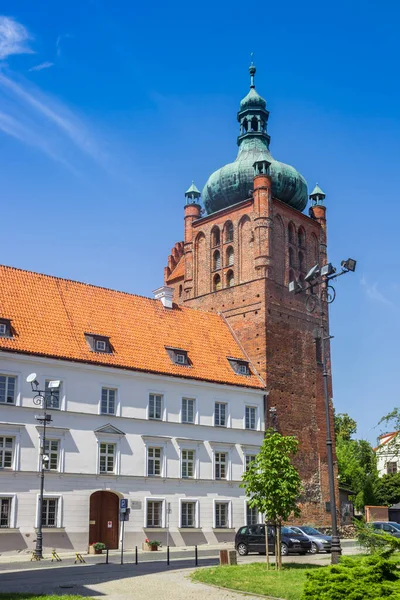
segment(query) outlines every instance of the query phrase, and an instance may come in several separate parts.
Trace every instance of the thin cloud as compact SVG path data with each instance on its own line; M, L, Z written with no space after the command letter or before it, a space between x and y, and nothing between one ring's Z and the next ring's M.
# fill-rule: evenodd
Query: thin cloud
M67 39L74 37L73 35L66 33L68 34L62 34L57 37L56 44L56 56L59 57L61 56L61 44L62 40Z
M39 64L29 69L29 72L36 71L40 71L44 69L50 68L50 67L54 66L54 63L52 62L46 61L44 62Z
M13 18L0 15L0 59L4 59L11 55L20 54L27 54L34 52L29 48L28 43L31 37L28 31L24 26L13 19Z
M366 294L369 299L376 303L383 304L388 306L392 306L393 304L378 288L378 283L369 284L364 276L363 276L360 282L365 291Z

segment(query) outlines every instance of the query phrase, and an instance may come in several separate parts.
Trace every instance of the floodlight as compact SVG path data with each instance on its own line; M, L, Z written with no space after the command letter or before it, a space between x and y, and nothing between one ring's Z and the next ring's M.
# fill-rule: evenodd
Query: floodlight
M49 389L58 389L60 387L61 383L61 381L59 380L51 380L53 381L49 381L48 386Z
M288 288L289 288L289 292L293 292L296 294L300 293L303 289L301 283L298 281L292 281L291 283L290 281Z
M350 258L346 260L344 260L341 262L341 266L348 271L350 271L354 272L356 268L356 260Z
M322 266L320 272L321 276L328 276L333 274L337 271L336 270L333 266L332 263L328 263L328 264Z
M32 386L36 386L36 388L39 384L39 383L36 378L36 373L32 373L26 378L26 381L27 383L31 383Z
M317 264L311 268L307 274L304 279L305 279L306 282L310 282L317 277L320 273L319 265Z
M49 414L44 415L44 414L42 415L35 415L35 419L39 421L43 421L50 422L52 421L52 416Z
M48 462L49 460L49 456L47 455L43 455L43 462Z

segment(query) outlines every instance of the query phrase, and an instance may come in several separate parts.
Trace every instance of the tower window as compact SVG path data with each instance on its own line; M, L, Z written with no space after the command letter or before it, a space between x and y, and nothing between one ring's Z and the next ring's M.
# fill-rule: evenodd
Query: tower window
M248 123L247 119L244 119L242 124L244 131L248 132L246 131L248 131Z
M295 278L293 270L290 270L289 273L289 282L291 282L295 281Z
M289 266L293 268L295 267L294 251L290 246L289 251Z
M293 224L294 223L289 223L288 228L288 240L291 244L295 243L295 228Z
M214 253L213 258L213 270L217 270L221 268L221 256L219 251L217 249Z
M299 271L303 272L305 269L304 255L303 252L299 252L298 255L298 261Z
M232 247L231 246L227 248L226 253L226 263L228 266L232 266L234 263L234 251Z
M298 245L301 247L305 247L305 232L303 228L301 227L298 232Z
M232 287L234 284L234 274L232 270L229 270L226 277L227 285L227 287Z
M258 131L258 119L255 117L253 117L251 121L251 130L254 131Z
M180 299L182 297L183 287L181 284L179 287L179 295Z
M218 227L214 227L211 234L211 239L212 247L219 246L220 244L220 231Z
M219 275L215 275L213 282L214 286L213 284L214 291L216 291L220 290L222 286L221 285L221 279Z
M232 242L234 237L233 226L232 222L229 221L225 226L225 242ZM234 178L235 180L235 176L234 174Z

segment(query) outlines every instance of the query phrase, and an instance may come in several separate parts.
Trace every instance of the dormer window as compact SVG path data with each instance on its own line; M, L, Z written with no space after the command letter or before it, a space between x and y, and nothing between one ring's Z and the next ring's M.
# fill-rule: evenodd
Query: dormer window
M11 321L6 319L0 319L0 337L12 337L11 328Z
M112 348L108 337L99 335L86 333L85 336L88 343L90 347L93 352L104 353L112 353Z
M235 372L236 374L240 375L247 376L251 375L250 367L248 362L242 359L228 358L228 360L232 368Z
M178 365L186 366L190 366L190 361L188 357L188 352L185 350L177 348L167 347L166 346L166 350L172 362Z

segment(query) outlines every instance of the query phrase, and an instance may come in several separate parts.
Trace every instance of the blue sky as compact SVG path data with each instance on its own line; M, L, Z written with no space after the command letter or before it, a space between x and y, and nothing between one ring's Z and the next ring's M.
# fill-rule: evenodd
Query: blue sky
M318 1L257 4L252 7L236 2L168 3L164 2L142 3L83 0L64 3L4 0L0 25L0 170L3 219L1 263L146 295L163 283L163 268L172 244L182 238L184 193L193 178L201 190L210 173L236 157L237 111L240 99L248 92L249 53L255 52L257 90L267 99L272 155L295 166L306 178L311 189L317 180L327 194L329 251L332 262L351 256L358 259L358 271L337 281L337 298L331 313L335 405L337 410L349 412L359 423L359 436L374 440L380 429L373 429L381 416L398 404L400 388L398 373L400 325L399 310L400 279L396 249L400 216L398 182L400 151L398 2L388 1L370 3L340 0L330 5Z

